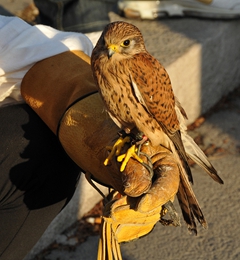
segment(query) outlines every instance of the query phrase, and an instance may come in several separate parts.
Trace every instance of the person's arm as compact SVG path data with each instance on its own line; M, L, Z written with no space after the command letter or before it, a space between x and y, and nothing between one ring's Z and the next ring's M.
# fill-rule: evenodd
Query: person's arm
M118 129L107 116L103 109L102 103L99 97L93 81L91 69L89 63L89 57L80 51L73 52L69 51L43 60L35 64L28 72L23 79L21 87L21 92L24 99L58 137L63 147L70 157L81 167L84 172L89 171L100 182L112 187L121 192L121 182L119 174L115 174L118 170L118 166L115 164L106 168L103 163L104 159L107 155L107 151L105 146L110 144L117 136Z

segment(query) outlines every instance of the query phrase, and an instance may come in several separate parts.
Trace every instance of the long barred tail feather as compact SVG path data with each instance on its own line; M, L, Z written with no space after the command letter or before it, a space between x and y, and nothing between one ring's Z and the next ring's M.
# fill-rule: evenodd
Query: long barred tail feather
M193 234L197 235L197 228L195 220L189 204L189 202L185 191L182 185L182 183L180 183L179 188L177 195L178 201L181 208L182 214L185 221L187 225L188 229L190 233L195 233Z
M192 233L193 233L197 234L197 230L195 221L195 217L201 225L205 228L207 228L207 222L202 212L201 208L193 191L191 185L188 180L186 175L187 174L182 171L183 169L181 166L180 172L181 172L180 176L180 180L179 189L177 195L179 203L180 206L182 211L183 217L188 227L188 230Z
M180 174L180 180L179 187L177 195L179 203L183 216L184 219L188 227L189 232L196 234L197 234L197 228L196 224L195 219L205 228L207 228L207 223L197 199L192 188L192 186L190 182L181 157L175 147L172 143L171 148L171 149L174 155L178 165Z

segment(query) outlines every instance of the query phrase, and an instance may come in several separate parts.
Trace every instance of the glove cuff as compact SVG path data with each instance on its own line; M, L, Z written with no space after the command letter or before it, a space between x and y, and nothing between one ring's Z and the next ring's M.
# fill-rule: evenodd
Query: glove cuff
M27 72L22 81L21 88L21 93L27 104L29 104L32 108L42 119L55 134L57 134L59 122L67 109L69 107L74 103L98 91L93 80L90 64L90 59L86 54L81 51L68 51L43 60L37 63Z

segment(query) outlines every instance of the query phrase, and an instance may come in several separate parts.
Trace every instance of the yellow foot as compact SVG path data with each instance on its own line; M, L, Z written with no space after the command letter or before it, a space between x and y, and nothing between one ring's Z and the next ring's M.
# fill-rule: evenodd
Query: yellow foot
M135 159L141 163L143 163L143 160L136 154L137 150L135 143L134 145L133 145L128 149L126 153L117 157L118 162L122 162L120 169L121 172L123 172L128 162L131 157Z
M113 146L111 146L105 147L110 151L111 151L107 158L105 159L104 164L105 166L109 165L111 160L116 154L117 157L120 153L122 148L125 144L130 142L131 140L129 136L127 136L124 138L120 137L115 143Z

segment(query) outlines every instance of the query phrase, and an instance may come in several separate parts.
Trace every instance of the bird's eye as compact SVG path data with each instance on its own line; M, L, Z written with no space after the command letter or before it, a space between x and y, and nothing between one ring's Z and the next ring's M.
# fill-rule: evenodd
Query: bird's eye
M130 40L126 40L122 42L121 46L124 47L128 47L130 44Z

